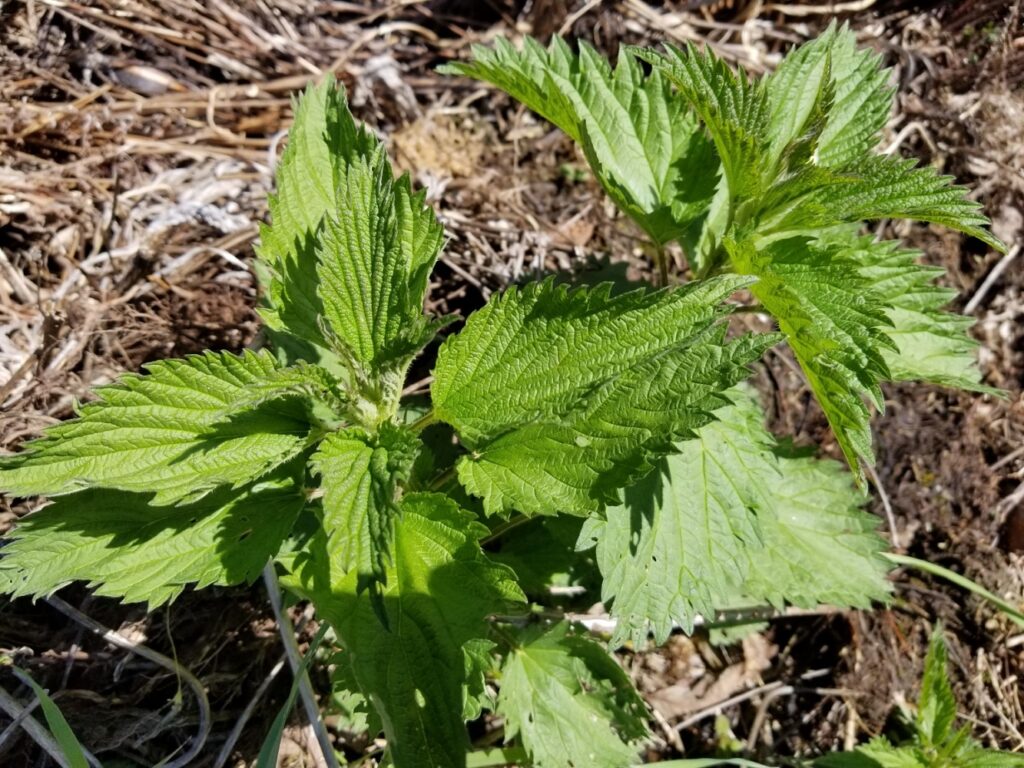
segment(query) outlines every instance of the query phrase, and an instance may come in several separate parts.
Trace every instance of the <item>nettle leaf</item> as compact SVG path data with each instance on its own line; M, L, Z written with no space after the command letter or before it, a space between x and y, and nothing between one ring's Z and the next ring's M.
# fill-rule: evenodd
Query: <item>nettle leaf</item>
M248 401L248 388L274 374L279 367L268 352L236 354L208 352L183 359L159 361L146 366L147 375L125 375L115 384L96 389L97 400L84 405L75 419L50 427L40 439L29 443L21 453L0 458L0 487L13 495L55 495L93 486L140 492L155 492L150 504L165 504L196 499L220 485L240 487L290 459L306 448L313 432L306 403L299 397L284 397L236 411L234 404Z
M948 676L948 665L946 648L941 626L938 625L932 635L929 645L915 723L921 738L926 744L938 746L942 744L951 736L956 719L956 700Z
M562 412L576 404L603 383L678 346L685 345L724 315L721 302L750 283L750 279L730 277L701 282L668 291L639 289L613 296L611 284L572 289L551 279L496 294L485 307L471 315L461 332L448 338L439 351L431 392L436 417L453 425L472 447L515 427Z
M881 268L859 269L855 246L816 242L823 233L837 226L881 218L902 218L939 223L975 237L1000 250L1005 247L984 228L987 221L951 179L907 160L870 154L890 109L892 92L878 55L856 51L854 34L833 24L821 38L790 53L774 75L753 83L709 52L669 47L664 53L641 49L635 53L664 74L693 107L715 142L726 182L712 206L696 263L706 267L720 264L716 249L725 247L735 271L760 277L752 291L779 321L848 459L859 477L858 457L873 460L866 397L881 405L880 381L919 374L930 381L977 381L969 365L964 370L966 345L959 322L940 315L935 294L927 296L929 279L904 274L904 289L914 283L913 297L884 295L870 283ZM883 289L896 288L895 263L884 267L891 280ZM924 316L942 322L928 337ZM907 335L900 350L893 346L901 327ZM925 343L918 353L910 351L911 340ZM890 323L899 326L891 337L886 330ZM898 363L905 347L907 364Z
M328 435L321 443L311 462L320 477L323 490L323 521L328 537L328 554L344 572L355 570L362 585L383 578L388 560L395 518L398 514L397 489L408 478L419 447L419 440L410 431L385 424L377 434L372 435L356 426Z
M346 400L342 385L332 373L319 365L299 361L295 365L268 370L265 375L246 384L225 410L226 415L246 407L258 406L271 401L292 396L299 396L308 400L314 409L319 406L326 409L324 416L338 414L344 411Z
M980 213L980 204L968 199L966 188L952 184L953 176L941 175L932 167L917 167L917 160L869 154L828 175L821 175L819 184L810 189L801 189L799 195L792 195L784 209L762 213L763 222L759 231L764 234L822 229L845 223L887 218L904 219L936 223L972 236L1001 252L1006 253L1006 246L986 229L989 220Z
M357 734L365 733L373 739L382 732L383 726L376 712L359 690L352 664L351 654L343 650L333 653L330 657L330 680L331 686L330 713L339 715L339 730L347 730Z
M471 317L462 332L446 341L439 353L432 393L436 416L456 427L470 453L458 461L459 478L469 491L483 497L487 512L519 511L538 514L586 514L617 498L617 490L650 469L649 460L668 451L672 439L707 422L707 412L721 405L720 393L749 374L745 366L777 340L771 335L749 337L726 344L720 302L748 281L736 277L715 279L667 291L638 291L612 297L608 286L570 291L549 281L503 294Z
M255 581L270 557L275 556L305 503L301 491L291 479L275 477L240 491L222 489L182 506L152 506L149 494L94 489L64 496L19 521L0 557L0 590L15 596L44 597L75 581L85 581L98 595L149 604L150 610L176 597L187 586L231 585Z
M956 701L947 674L947 656L941 625L935 628L929 646L916 717L910 725L913 731L912 737L904 743L894 744L884 736L879 736L851 752L827 755L814 761L815 768L1021 768L1024 764L1024 755L984 749L971 737L969 727L954 730L957 713Z
M683 101L675 96L659 71L645 76L638 62L623 50L614 69L590 46L580 40L578 55L557 35L546 49L529 36L519 52L506 40L498 37L493 48L473 46L473 62L443 65L439 71L474 78L496 86L566 132L576 142L582 146L593 171L610 197L647 232L655 243L664 244L680 237L706 210L715 189L715 153Z
M744 72L734 72L726 63L709 52L702 52L689 43L685 49L666 44L664 53L646 49L631 49L633 54L650 64L674 85L700 118L715 144L730 195L735 200L759 194L763 188L766 174L772 173L771 164L764 161L770 156L769 103L763 82L750 80Z
M462 713L475 711L480 697L478 665L481 639L487 635L486 616L524 599L509 568L488 561L477 542L488 530L448 498L433 494L408 494L400 503L401 513L396 520L391 559L380 598L387 623L382 625L370 593L359 589L357 573L341 574L331 559L322 535L305 548L306 559L286 581L287 585L314 600L320 612L338 632L340 643L351 656L352 668L360 689L381 716L391 755L396 765L454 767L464 766L468 741Z
M260 311L264 319L273 329L287 331L322 348L328 346L318 323L324 309L317 291L315 241L325 214L337 211L336 177L340 168L357 157L366 157L374 151L378 143L371 133L355 124L347 105L344 91L328 76L319 86L310 85L294 105L295 121L289 132L286 148L275 173L276 193L269 197L271 224L260 226L259 268L264 272L270 306Z
M534 768L570 768L581 765L596 768L617 768L639 764L638 742L647 736L646 709L628 676L600 645L586 637L572 634L568 623L563 622L549 629L534 627L526 630L503 664L497 712L505 717L507 737L520 738Z
M338 208L329 212L317 244L319 289L326 319L332 332L354 358L371 372L384 368L388 362L416 353L434 332L422 311L428 276L443 242L443 229L431 209L424 204L425 192L412 193L408 174L395 182L384 148L378 145L368 155L355 157L338 169L337 181Z
M695 615L710 617L727 605L791 604L810 607L823 603L864 607L888 596L885 561L879 556L886 544L874 531L878 520L860 510L864 501L837 462L786 455L763 426L763 413L748 393L732 391L736 404L715 411L716 420L699 429L696 439L682 442L657 470L626 492L624 505L608 509L604 517L589 518L580 534L579 549L594 547L604 580L602 597L618 622L613 645L631 640L642 648L650 629L658 643L664 642L676 624L691 632Z
M896 349L883 348L882 353L893 381L924 381L943 386L990 393L999 392L982 384L976 358L978 343L967 332L974 322L971 318L943 311L956 295L956 290L935 285L935 280L945 272L942 268L925 266L918 262L922 255L919 251L901 249L896 242L876 242L868 238L860 238L850 256L860 263L859 274L869 282L873 293L887 305L885 311L892 325L882 330L894 342Z
M851 467L859 477L858 456L873 462L869 410L863 399L866 395L881 409L884 401L879 383L891 377L881 350L896 347L883 330L890 324L882 298L874 293L870 281L860 273L854 255L841 245L800 238L791 238L757 250L748 245L731 244L732 267L741 273L755 275L760 279L750 290L778 321L817 398Z
M443 241L443 228L425 202L425 191L413 192L408 174L396 180L381 142L365 127L357 125L347 105L344 90L329 77L321 85L309 88L296 106L296 121L276 176L278 193L269 201L272 223L261 230L261 270L267 274L269 307L262 314L272 328L288 332L342 360L355 380L351 384L376 404L397 399L396 387L409 359L431 339L438 326L423 315L423 304L429 276Z
M645 363L601 387L582 406L557 419L534 422L507 433L458 461L459 478L469 492L483 497L485 510L494 514L513 509L529 514L552 514L556 512L584 515L599 511L605 504L619 502L619 490L651 471L655 459L673 450L672 440L690 436L693 430L713 419L711 412L726 402L721 393L749 375L748 365L761 357L765 349L779 340L771 335L748 336L727 344L724 326L717 326L692 344L661 359Z
M834 21L818 38L790 52L765 82L770 103L773 144L778 147L799 137L801 129L819 102L823 87L830 84L832 91L824 123L815 143L814 161L821 166L842 167L862 157L876 147L881 132L891 112L894 89L889 85L890 70L882 66L880 56L872 51L856 49L856 36L846 24L838 26Z

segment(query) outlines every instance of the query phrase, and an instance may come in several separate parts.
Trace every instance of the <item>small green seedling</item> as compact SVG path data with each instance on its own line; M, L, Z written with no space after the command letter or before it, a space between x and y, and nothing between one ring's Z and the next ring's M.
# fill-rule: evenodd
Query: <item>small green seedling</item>
M505 739L536 767L621 768L636 762L647 731L645 705L604 646L565 622L538 621L525 599L553 607L544 584L586 557L596 562L615 627L613 643L658 641L726 607L835 604L861 607L887 598L885 546L849 474L836 462L815 459L775 439L744 380L767 349L785 340L799 361L857 478L871 451L867 397L881 407L883 381L915 379L982 390L964 319L940 311L952 294L931 284L937 272L917 265L917 254L861 235L862 219L903 217L946 224L1001 248L964 192L928 168L874 152L892 95L876 57L855 50L852 33L835 29L789 55L775 74L755 82L697 49L627 50L614 70L586 45L575 55L562 40L518 52L505 42L449 69L496 83L579 141L596 177L617 205L647 233L664 275L661 289L566 288L550 279L498 294L443 341L436 355L428 407L403 397L411 364L451 320L423 312L429 278L445 237L443 227L407 176L396 179L379 139L352 119L343 91L329 79L300 98L258 251L268 348L157 362L98 391L76 416L0 462L0 488L16 496L49 496L53 502L18 523L0 561L0 590L16 596L45 596L74 581L85 581L99 594L159 606L192 587L250 583L271 560L288 590L312 601L338 637L335 681L351 693L345 705L382 727L396 768L464 767L469 744L464 723L491 709L503 717ZM727 334L733 296L749 290L782 333ZM698 279L670 287L664 248L679 242Z
M1024 764L1024 755L983 749L971 736L969 725L956 730L957 705L948 676L947 652L941 626L937 626L932 636L926 660L920 697L914 714L903 713L910 736L897 744L882 735L851 752L829 755L816 761L815 768L1021 768Z

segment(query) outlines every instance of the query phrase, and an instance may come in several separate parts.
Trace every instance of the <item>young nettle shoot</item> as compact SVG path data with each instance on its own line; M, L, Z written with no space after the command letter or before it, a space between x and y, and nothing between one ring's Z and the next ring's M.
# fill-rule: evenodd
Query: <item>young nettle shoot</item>
M45 596L77 580L103 595L160 606L192 587L250 583L271 560L286 588L311 601L338 638L335 681L384 733L396 768L464 766L469 745L465 723L492 709L504 718L504 735L532 766L620 767L637 762L647 731L645 706L603 644L566 622L532 620L526 597L552 610L545 580L585 559L597 562L603 598L617 624L611 643L664 641L670 631L734 606L864 606L887 597L885 546L854 482L872 455L867 399L880 407L882 382L913 379L983 391L965 319L941 311L952 293L934 286L935 270L917 265L918 254L861 234L866 218L909 218L945 224L1001 248L964 192L933 171L875 151L892 95L876 55L855 50L852 33L836 28L790 54L774 74L754 81L698 49L624 50L614 69L585 44L575 53L557 37L547 49L528 39L522 52L502 41L449 70L495 83L577 140L609 197L647 233L662 276L660 288L565 287L550 279L496 295L439 345L428 406L403 400L410 364L449 321L423 312L429 278L444 240L443 227L407 175L396 179L380 140L353 120L342 89L329 78L300 97L258 250L267 347L239 354L216 352L154 363L103 388L69 420L0 462L0 488L15 496L47 496L52 502L19 522L0 558L0 590L16 596ZM757 397L743 383L769 346L789 343L853 471L795 450L766 431ZM726 334L734 293L750 291L782 333ZM668 268L665 246L679 242L696 277L682 286Z

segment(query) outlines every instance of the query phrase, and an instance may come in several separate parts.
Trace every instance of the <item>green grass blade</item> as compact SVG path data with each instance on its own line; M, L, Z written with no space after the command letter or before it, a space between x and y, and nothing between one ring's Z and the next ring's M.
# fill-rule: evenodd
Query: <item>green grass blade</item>
M13 668L17 678L30 687L38 699L49 729L60 748L70 768L89 768L89 763L84 750L65 718L56 704L46 691L26 673L18 668Z
M1024 612L967 577L928 561L909 556L892 553L887 553L883 556L895 564L917 569L948 581L979 596L993 605L1019 626L1024 627Z
M281 738L289 716L295 704L299 689L299 682L311 663L320 644L330 625L324 622L312 642L298 669L294 672L292 685L287 698L278 713L272 726L261 747L257 761L256 768L276 768Z

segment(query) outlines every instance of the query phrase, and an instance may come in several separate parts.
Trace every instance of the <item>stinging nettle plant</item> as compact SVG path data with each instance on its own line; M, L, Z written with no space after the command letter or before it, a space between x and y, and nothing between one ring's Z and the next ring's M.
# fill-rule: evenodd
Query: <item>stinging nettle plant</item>
M53 502L19 522L0 558L0 589L15 596L45 596L74 581L86 581L99 594L159 606L186 588L251 582L271 560L294 595L310 599L336 634L337 685L384 731L397 768L465 765L468 740L464 723L491 708L504 718L506 735L535 767L633 765L647 731L644 704L601 643L525 601L552 608L545 584L590 559L600 572L602 596L617 624L611 643L663 641L674 628L732 607L834 604L859 607L887 598L885 546L853 480L837 461L815 459L769 434L757 398L743 385L752 365L774 344L789 343L857 479L872 456L868 401L881 408L883 381L920 380L983 392L965 319L942 311L953 292L933 286L936 270L918 265L918 253L861 234L865 219L906 218L945 224L1002 249L963 190L930 169L874 152L893 96L877 56L856 50L849 30L833 28L789 55L774 74L754 81L697 48L625 49L614 69L586 44L575 53L557 37L547 49L528 39L522 52L502 41L445 70L496 84L578 141L606 193L647 234L662 277L661 288L565 287L550 279L496 295L439 346L428 406L402 399L409 366L451 318L429 318L423 308L430 274L444 241L444 229L406 175L396 180L380 141L352 119L342 90L329 80L301 96L258 251L268 349L161 361L96 391L96 399L0 464L0 488L15 496L49 496ZM747 289L782 332L727 335L731 296ZM680 244L696 279L670 287L665 247Z

